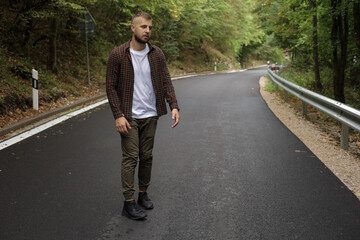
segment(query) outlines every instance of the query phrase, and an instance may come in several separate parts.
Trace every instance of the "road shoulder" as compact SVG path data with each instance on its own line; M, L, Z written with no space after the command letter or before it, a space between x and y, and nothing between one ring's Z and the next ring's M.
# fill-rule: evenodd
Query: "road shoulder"
M340 148L340 146L334 142L331 136L321 130L320 127L308 121L297 112L290 104L283 101L277 94L273 94L265 90L266 82L269 81L266 77L261 77L259 81L260 87L260 92L263 98L271 110L282 123L302 141L341 181L356 195L360 201L360 159L354 155Z

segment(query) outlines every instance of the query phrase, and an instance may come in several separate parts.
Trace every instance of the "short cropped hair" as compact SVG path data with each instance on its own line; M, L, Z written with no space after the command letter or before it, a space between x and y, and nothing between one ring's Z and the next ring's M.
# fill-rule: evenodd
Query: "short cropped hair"
M146 19L147 20L152 20L152 17L150 16L151 15L145 12L139 12L135 14L134 14L132 18L132 21L131 22L133 23L135 18L140 17L142 17Z

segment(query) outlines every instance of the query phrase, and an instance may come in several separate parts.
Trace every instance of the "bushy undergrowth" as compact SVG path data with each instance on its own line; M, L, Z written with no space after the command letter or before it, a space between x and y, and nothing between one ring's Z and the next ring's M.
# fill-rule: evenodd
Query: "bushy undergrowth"
M32 58L22 56L9 52L4 49L0 49L0 115L7 114L12 111L19 109L23 111L32 107L32 68L36 69L38 72L39 99L41 104L55 102L62 98L70 96L78 97L82 95L83 89L88 86L86 55L85 47L74 50L72 49L62 49L59 54L56 73L50 71L46 65L46 60L42 54L32 54ZM112 46L105 41L89 41L90 58L91 88L103 88L105 75L107 58Z
M322 86L323 86L322 91L318 92L316 91L315 87L314 72L310 69L299 69L295 68L290 66L282 69L279 73L280 76L298 85L306 88L310 90L318 93L327 97L334 99L333 88L332 72L330 68L325 68L321 69L320 73ZM345 92L346 104L347 104L355 108L360 109L360 97L359 88L355 85L350 84L352 83L345 83Z
M266 90L272 93L274 93L276 90L276 83L275 85L272 81L268 81L266 84L265 89ZM281 91L283 90L279 88L279 91Z

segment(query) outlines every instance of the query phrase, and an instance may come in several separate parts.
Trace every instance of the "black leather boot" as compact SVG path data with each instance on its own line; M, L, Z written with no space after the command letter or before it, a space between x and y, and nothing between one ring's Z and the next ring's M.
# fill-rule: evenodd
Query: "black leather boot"
M139 192L138 200L138 204L145 209L153 209L154 207L153 203L149 198L146 192Z
M124 202L124 206L122 211L122 215L125 216L129 217L131 219L136 220L145 218L147 216L145 212L140 208L137 205L135 201L136 200L131 200L133 201L126 201Z

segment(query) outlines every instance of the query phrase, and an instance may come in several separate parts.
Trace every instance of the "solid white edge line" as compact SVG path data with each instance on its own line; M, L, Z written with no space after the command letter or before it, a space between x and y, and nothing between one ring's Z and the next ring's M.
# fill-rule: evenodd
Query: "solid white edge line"
M180 79L194 77L200 76L213 75L217 73L215 72L211 73L203 74L194 75L190 75L182 76L171 78L171 80L175 80ZM244 69L242 70L234 70L227 72L224 73L234 73L243 72L247 70L248 69ZM220 71L219 73L221 73Z
M25 132L7 140L0 142L0 150L2 150L21 141L26 139L43 131L53 126L71 118L75 116L90 110L108 102L107 98L105 100L98 102L78 110L69 113L58 118L43 124L39 126Z
M183 76L171 78L173 80L181 79L186 78L198 76L199 75L186 75L188 76Z
M247 71L247 69L242 69L244 70L235 70L227 72L228 73L237 73Z

